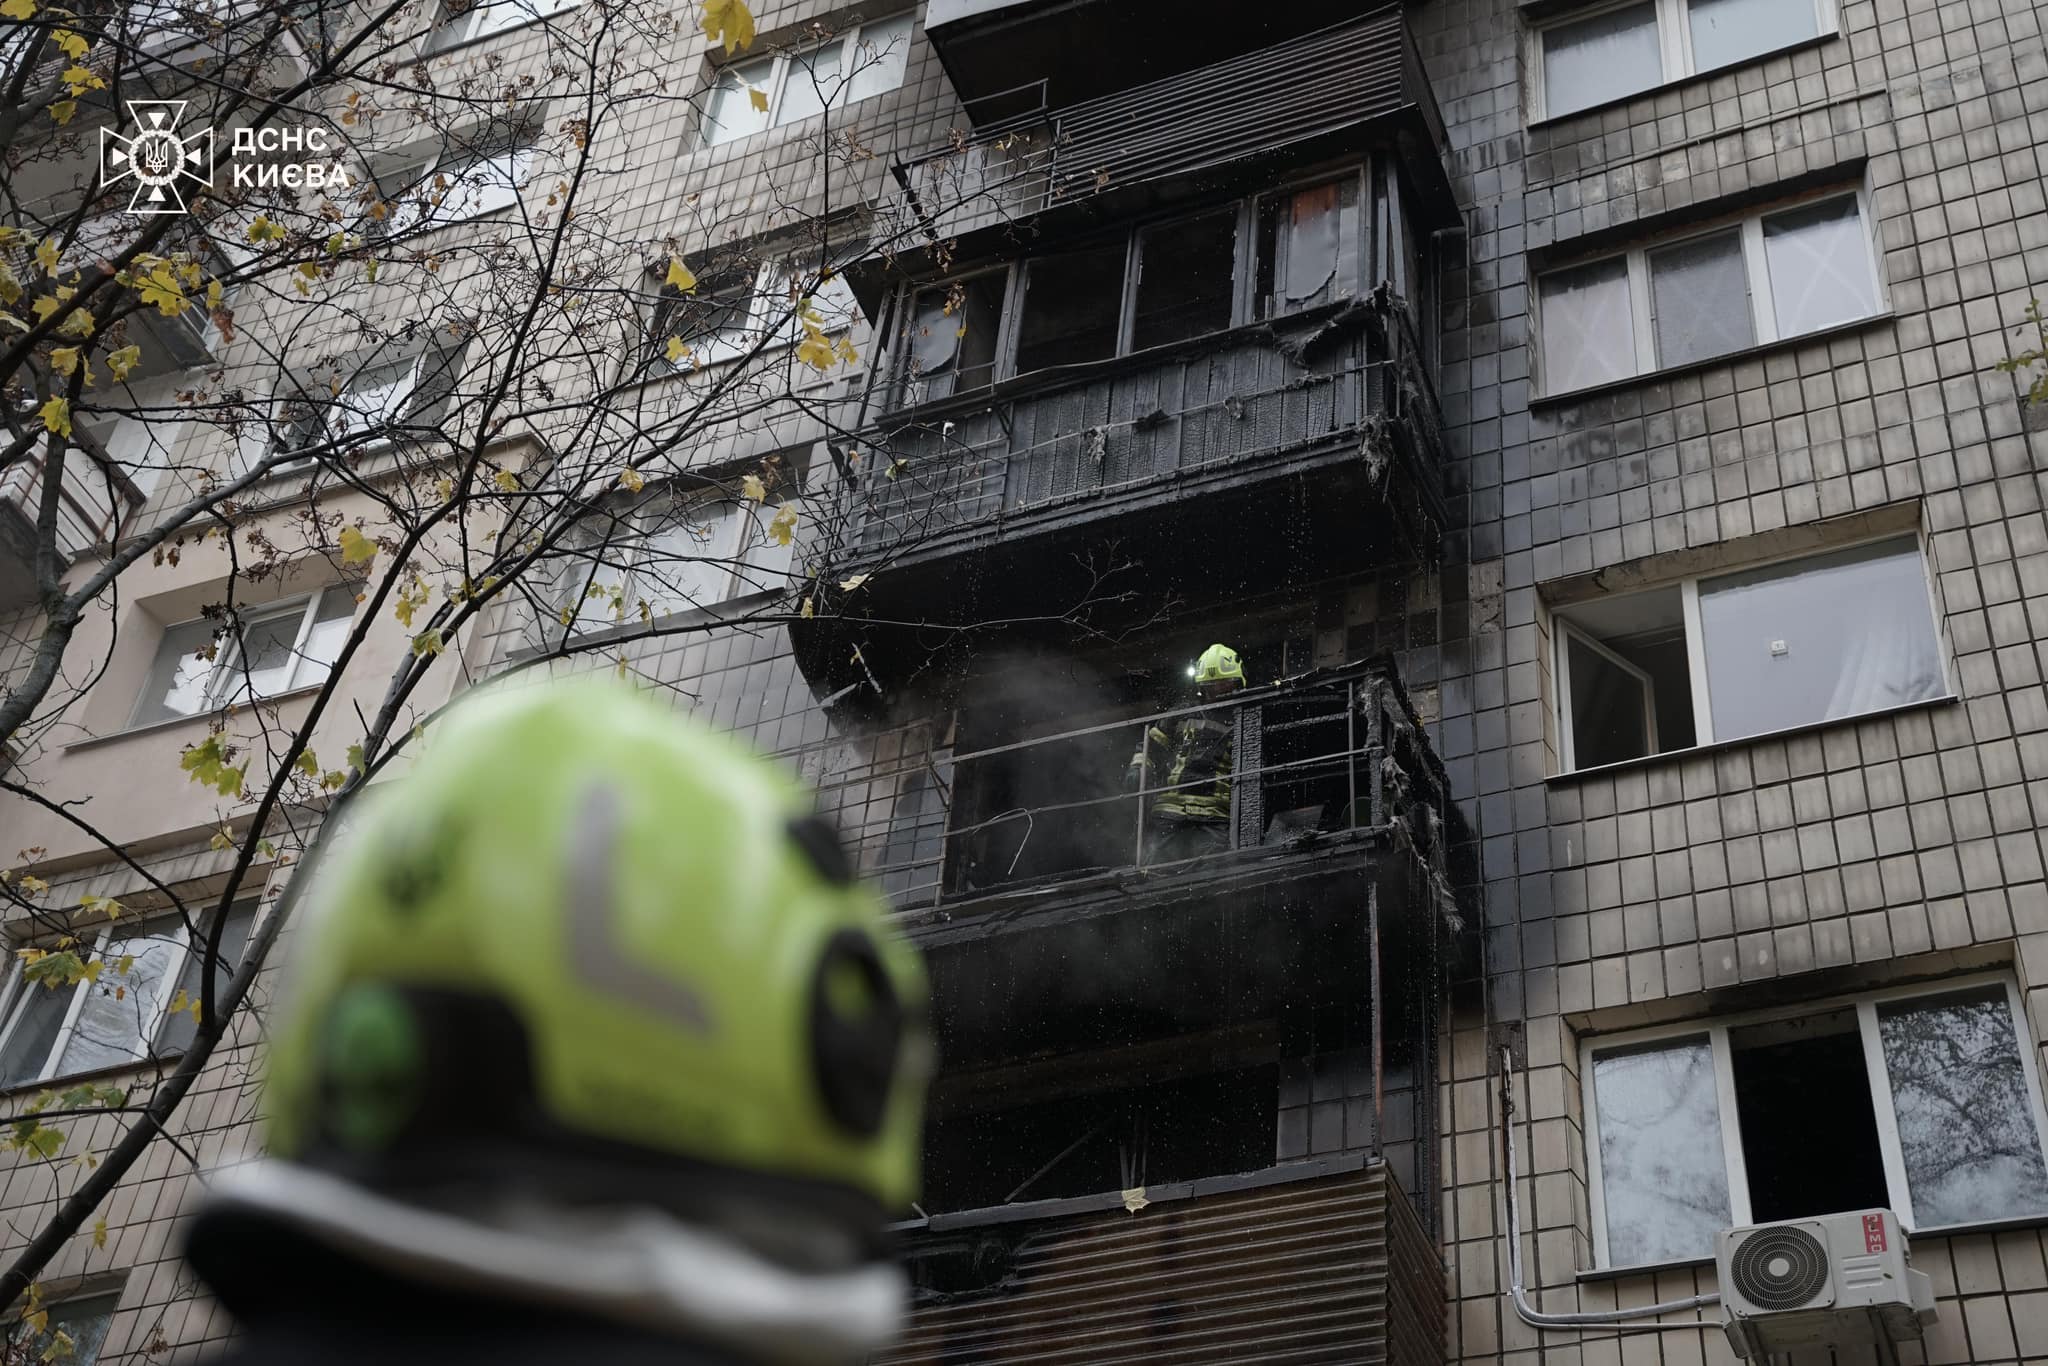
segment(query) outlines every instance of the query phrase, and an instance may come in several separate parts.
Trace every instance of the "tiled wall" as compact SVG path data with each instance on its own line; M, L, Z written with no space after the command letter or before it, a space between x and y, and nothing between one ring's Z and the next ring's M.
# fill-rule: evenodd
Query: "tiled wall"
M2048 130L2048 58L2041 6L2025 0L1844 0L1839 38L1535 128L1523 117L1521 19L1510 0L1438 0L1413 15L1450 132L1468 231L1444 272L1442 390L1458 452L1453 541L1444 575L1468 583L1467 623L1444 623L1439 747L1481 843L1485 987L1455 1014L1445 1089L1446 1245L1454 1286L1454 1356L1468 1361L1680 1363L1733 1359L1719 1332L1537 1333L1504 1308L1496 1048L1516 1048L1528 1278L1546 1311L1647 1303L1712 1289L1712 1269L1580 1283L1592 1261L1577 1049L1584 1031L1703 1016L1771 990L1784 999L1983 962L2013 962L2036 1038L2048 1037L2048 910L2039 834L2048 799L2048 710L2038 647L2048 631L2048 534L2038 473L2048 446L2024 431L2011 380L1991 371L2032 292L2048 284L2048 209L2036 147ZM1899 715L1647 761L1610 774L1554 779L1543 591L1560 579L1901 503L1919 506L1960 700ZM1868 176L1893 317L1848 333L1631 384L1579 403L1530 402L1529 257L1677 211L1690 214L1832 166ZM1924 1360L1996 1362L2038 1358L2048 1347L2039 1232L1921 1239L1913 1251L1942 1298Z

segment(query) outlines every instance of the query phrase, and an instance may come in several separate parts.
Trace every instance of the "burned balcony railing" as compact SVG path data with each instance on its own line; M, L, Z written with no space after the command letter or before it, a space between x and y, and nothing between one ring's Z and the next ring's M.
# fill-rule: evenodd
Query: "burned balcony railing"
M1130 357L1075 378L919 409L879 426L872 455L859 469L839 541L822 552L839 577L863 570L947 560L997 541L1050 532L1255 484L1282 496L1284 482L1301 477L1325 483L1363 478L1357 497L1390 520L1393 537L1417 558L1433 558L1441 524L1444 457L1440 412L1417 329L1406 305L1385 292L1299 317Z
M928 756L905 768L895 800L847 827L869 868L906 911L944 906L951 914L977 898L1046 890L1048 884L1145 872L1200 872L1204 865L1336 844L1355 837L1397 836L1428 869L1433 890L1446 897L1443 828L1451 813L1445 775L1388 660L1380 659L1248 691L1227 700L1111 720L956 753ZM1190 858L1161 839L1160 799L1196 785L1159 775L1134 788L1128 781L1130 762L1156 730L1172 748L1183 725L1201 719L1225 722L1232 738L1227 819L1217 824L1214 850ZM838 788L872 787L872 775L827 786L828 801Z
M1121 1194L940 1215L903 1229L902 1250L917 1291L912 1321L900 1345L875 1357L876 1366L938 1366L942 1363L1102 1362L1165 1363L1256 1361L1281 1365L1363 1360L1417 1366L1444 1360L1445 1276L1424 1226L1383 1163L1339 1160L1146 1190L1141 1204Z
M939 238L959 235L985 225L1169 181L1216 174L1236 165L1357 141L1367 125L1386 124L1386 142L1401 144L1417 183L1446 203L1451 192L1441 159L1446 140L1443 121L1400 6L1390 5L1370 15L1091 99L1015 114L978 128L973 135L897 164L894 172L909 208ZM1047 43L1066 43L1050 26L1044 36ZM1023 70L1012 53L1005 71Z

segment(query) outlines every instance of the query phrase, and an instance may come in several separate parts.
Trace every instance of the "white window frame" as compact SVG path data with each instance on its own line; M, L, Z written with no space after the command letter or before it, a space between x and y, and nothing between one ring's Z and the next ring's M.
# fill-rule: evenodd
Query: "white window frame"
M570 639L581 639L639 623L638 604L647 598L642 582L650 583L657 598L670 590L657 579L658 565L673 558L664 553L657 558L649 552L650 544L674 515L663 492L628 509L592 514L595 526L617 528L600 558L564 557L564 572L551 596L555 615L544 625L548 635L566 630ZM800 486L770 493L768 500L758 505L738 494L710 488L687 504L689 510L705 507L731 508L719 515L733 524L724 546L706 546L702 559L722 563L723 589L716 595L653 612L654 621L716 608L780 590L748 579L749 555L758 549L751 528L790 505L801 515L804 503ZM591 585L600 571L616 572L622 595L620 616L613 618L606 612L599 620L583 621ZM567 624L560 618L565 609L574 613Z
M166 1007L175 994L191 953L186 928L176 917L160 917L123 924L116 920L79 939L82 956L104 957L109 943L141 936L160 936L172 945L144 1024L131 1051L131 1063L148 1059L162 1033L167 1017ZM99 1067L72 1072L61 1072L58 1065L71 1041L88 992L96 986L93 982L81 981L65 989L73 992L67 1011L39 1071L16 1084L17 1090L41 1086L63 1077L101 1071ZM0 1011L0 1059L4 1057L35 993L52 989L27 979L25 965L17 956L6 972L4 1011ZM168 934L151 928L158 925L168 925Z
M796 124L818 115L785 116L785 100L789 91L792 71L804 59L840 44L842 48L841 90L826 108L843 111L862 101L901 88L908 75L909 48L915 33L915 10L902 10L853 25L824 40L793 50L724 63L714 68L704 92L698 139L700 147L721 146ZM902 38L904 45L904 76L893 86L880 87L857 100L851 96L853 73L846 65L846 55L856 50L867 30L908 19ZM721 85L729 74L739 82L740 90L757 89L764 93L768 102L765 126L719 138L710 112ZM767 67L767 81L757 84L742 77L742 71Z
M1659 79L1617 99L1635 99L1686 79L1757 62L1795 47L1840 35L1838 0L1780 0L1784 4L1811 3L1816 17L1816 36L1787 45L1767 48L1723 66L1699 69L1694 59L1689 0L1654 0L1659 41L1660 67ZM1633 8L1644 0L1617 0L1613 3L1591 4L1525 30L1525 68L1529 75L1532 114L1530 124L1583 115L1618 101L1606 101L1556 114L1550 113L1546 85L1545 37L1549 32L1598 15Z
M219 646L205 688L206 706L186 717L145 717L142 713L155 702L146 692L138 697L131 713L131 725L149 725L200 716L228 704L244 681L239 665L243 636L260 624L297 614L299 619L290 654L290 670L284 685L249 701L279 696L317 684L322 679L303 677L301 673L314 665L302 652L324 601L332 594L355 595L355 584L332 585L306 594L256 606L239 608L239 629L230 629L216 637ZM154 677L165 643L177 632L206 618L178 622L166 628L151 661L146 685Z
M1654 678L1568 619L1560 617L1555 622L1557 637L1555 648L1556 686L1559 700L1559 736L1564 772L1577 771L1574 728L1570 722L1569 705L1571 690L1569 642L1576 641L1610 665L1621 670L1639 683L1643 690L1645 731L1652 756L1657 753L1656 687Z
M654 370L688 374L716 367L744 356L760 344L762 355L797 343L803 332L798 311L789 307L789 286L795 271L785 263L764 261L755 265L744 324L735 324L735 330L745 330L745 338L735 341L721 336L699 345L683 339L689 351L680 361L668 362L664 349L672 332L664 329L672 315L669 305L682 301L683 295L661 294L648 336ZM806 305L818 309L828 336L837 337L851 331L860 310L842 271L835 270L812 290ZM776 323L774 335L760 342L771 323ZM844 318L834 317L834 309L843 310Z
M1622 250L1576 259L1545 270L1535 277L1529 296L1539 397L1545 399L1635 382L1655 375L1724 363L1763 348L1861 325L1889 315L1892 309L1868 184L1849 189L1832 189L1777 202L1676 234L1649 239ZM1765 246L1764 222L1778 216L1854 196L1856 201L1876 308L1866 316L1844 320L1813 332L1781 334ZM1656 349L1655 314L1649 258L1667 249L1728 233L1731 228L1739 228L1754 338L1750 346L1716 356L1662 363ZM1542 320L1544 282L1553 276L1615 259L1626 259L1636 366L1629 372L1572 390L1552 390L1544 381L1545 361Z
M488 37L532 26L579 5L581 0L478 0L467 11L451 17L446 2L439 7L435 22L424 37L422 55L436 55Z
M1753 1223L1733 1077L1729 1031L1751 1025L1810 1017L1847 1009L1855 1010L1891 1208L1911 1236L1987 1226L1976 1224L1919 1228L1913 1213L1888 1072L1878 1032L1877 1007L1894 1001L1962 994L1993 986L2002 986L2011 1013L2037 1140L2048 1168L2048 1108L2044 1106L2037 1051L2017 982L2009 972L1984 972L1870 991L1794 1005L1584 1038L1579 1045L1580 1086L1584 1105L1589 1205L1596 1270L1629 1270L1636 1264L1614 1265L1609 1256L1597 1097L1593 1069L1597 1054L1704 1037L1709 1042L1713 1060L1731 1227ZM2038 1223L2039 1213L2016 1216L2012 1223ZM1712 1260L1709 1248L1689 1262ZM1671 1263L1647 1263L1645 1268Z
M429 351L421 351L408 358L379 359L373 357L354 368L349 381L339 393L326 398L309 396L304 390L322 387L308 384L280 399L281 409L275 424L281 442L274 450L288 454L295 449L290 438L302 424L320 418L323 430L310 442L301 444L342 443L361 437L401 420L416 396ZM403 369L405 373L386 405L386 413L380 422L362 426L360 414L344 406L345 400L362 392L361 382L366 376ZM395 440L387 430L382 437L362 441L350 449L359 454L386 448ZM327 430L327 414L339 409L343 419L339 432ZM289 413L295 405L310 410L295 420Z
M1926 706L1955 697L1954 665L1929 559L1926 528L1919 526L1909 530L1902 528L1722 567L1674 581L1681 594L1688 669L1695 728L1693 750L1725 742L1714 734L1699 597L1699 583L1732 574L1757 571L1877 544L1913 538L1922 573L1938 661L1942 670L1942 693L1939 697L1902 704L1906 707ZM1591 645L1607 657L1636 673L1571 618L1572 603L1551 608L1553 688L1551 715L1557 730L1562 774L1598 771L1576 768L1572 761L1575 748L1569 686L1568 634ZM1746 743L1822 725L1848 724L1867 716L1881 714L1883 710L1803 723L1779 731L1726 738L1726 743ZM1674 583L1650 584L1620 596L1630 597L1673 587ZM1633 763L1689 752L1681 749L1616 762Z
M431 232L469 222L515 207L520 201L522 183L532 175L539 150L528 134L521 134L495 150L449 149L438 155L399 164L385 175L398 180L403 187L385 201L394 207L384 219L372 222L373 235L381 240L416 231ZM462 187L457 179L486 164L504 162L504 184L494 179L484 186ZM467 192L477 201L461 208L459 215L443 217L449 198ZM431 182L435 175L446 175L451 182L438 205L429 201L436 192Z

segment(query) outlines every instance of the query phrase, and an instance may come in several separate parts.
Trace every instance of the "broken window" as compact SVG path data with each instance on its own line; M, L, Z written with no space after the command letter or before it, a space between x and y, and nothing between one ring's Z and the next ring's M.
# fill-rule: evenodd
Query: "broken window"
M1354 295L1358 290L1361 219L1358 181L1355 175L1306 189L1273 196L1260 200L1257 225L1256 274L1257 312L1262 318L1279 316Z
M1275 1164L1278 1087L1278 1067L1266 1065L1151 1082L1102 1076L1076 1077L1073 1085L1094 1090L1007 1108L934 1115L926 1137L926 1207L931 1213L986 1208L1014 1202L1085 1196L1264 1169Z
M914 295L907 322L906 353L907 377L906 402L914 403L942 398L988 386L993 381L1005 280L1005 274L998 272L937 284Z
M877 872L883 892L898 907L929 902L940 881L945 848L946 826L949 803L950 763L944 769L922 766L909 771L899 780Z
M1226 329L1232 323L1235 288L1235 254L1238 218L1235 205L1143 230L1139 233L1136 293L1131 348L1139 350Z
M1596 1244L1600 1265L1617 1267L1707 1258L1720 1228L1873 1207L1890 1207L1913 1232L2048 1214L2048 1160L2043 1156L2037 1089L2012 983L2000 979L1869 994L1851 1001L1716 1023L1645 1039L1600 1040L1588 1047L1584 1065Z
M1016 354L1016 373L1104 359L1116 354L1122 305L1126 242L1120 241L1088 250L1034 259L1026 267Z
M1555 663L1561 746L1566 769L1586 768L1718 741L1746 738L1938 698L1947 694L1946 674L1917 538L1910 535L1558 609Z

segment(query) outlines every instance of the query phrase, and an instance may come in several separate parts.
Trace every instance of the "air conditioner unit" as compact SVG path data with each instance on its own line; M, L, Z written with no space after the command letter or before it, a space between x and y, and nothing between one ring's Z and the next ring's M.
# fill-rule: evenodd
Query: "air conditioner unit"
M1724 1230L1717 1239L1717 1265L1725 1330L1737 1355L1749 1359L1797 1348L1918 1340L1936 1315L1932 1284L1926 1273L1911 1269L1908 1242L1894 1213L1875 1209Z

